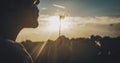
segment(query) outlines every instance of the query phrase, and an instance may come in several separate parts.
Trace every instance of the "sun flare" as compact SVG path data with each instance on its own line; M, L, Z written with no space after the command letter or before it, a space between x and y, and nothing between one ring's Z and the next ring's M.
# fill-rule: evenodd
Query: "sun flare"
M49 23L48 30L54 32L60 31L59 30L60 24L60 20L59 16L51 16L47 19L49 19ZM68 23L65 18L63 19L61 19L61 31L66 31L68 28Z

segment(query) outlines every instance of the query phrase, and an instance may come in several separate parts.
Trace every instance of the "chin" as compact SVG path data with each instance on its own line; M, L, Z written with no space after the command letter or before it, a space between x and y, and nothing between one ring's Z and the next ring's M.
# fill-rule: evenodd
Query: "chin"
M34 23L30 25L26 28L37 28L38 27L38 23Z
M37 28L38 27L38 23L34 23L32 27L31 25L31 28Z

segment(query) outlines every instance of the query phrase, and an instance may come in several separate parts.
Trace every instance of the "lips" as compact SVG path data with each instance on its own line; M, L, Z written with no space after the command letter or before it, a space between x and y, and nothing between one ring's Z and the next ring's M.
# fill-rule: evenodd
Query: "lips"
M33 28L39 27L38 26L38 16L40 15L36 15L35 18L34 16L32 22L34 22L30 24L33 24Z

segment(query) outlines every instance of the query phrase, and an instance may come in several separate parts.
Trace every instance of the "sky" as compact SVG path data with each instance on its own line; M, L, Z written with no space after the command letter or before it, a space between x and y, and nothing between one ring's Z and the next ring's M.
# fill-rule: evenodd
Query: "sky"
M61 25L61 30L62 35L64 35L70 38L86 37L90 37L91 35L95 35L106 36L115 37L120 36L120 4L120 0L40 0L40 4L38 6L39 10L40 10L38 19L39 25L38 27L34 29L32 28L24 28L19 34L16 41L20 42L23 41L27 40L36 41L47 41L49 39L55 40L59 35L59 26L60 22L59 15L65 16L65 18L61 20L62 24Z
M42 11L41 9L42 14L43 13L50 14L51 13L52 14L53 13L54 15L54 11L58 8L56 8L53 6L51 5L55 4L65 6L67 10L71 11L72 15L75 16L120 16L120 3L119 5L120 1L120 0L41 0L41 2L38 7L39 7L39 9L45 8L49 10Z

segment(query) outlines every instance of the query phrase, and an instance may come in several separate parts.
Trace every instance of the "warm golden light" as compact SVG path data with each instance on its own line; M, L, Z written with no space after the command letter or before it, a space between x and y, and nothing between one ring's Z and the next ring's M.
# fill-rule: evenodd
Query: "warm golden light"
M52 16L48 18L49 20L48 30L52 32L57 32L59 30L60 20L59 16ZM68 21L67 23L65 19L61 19L61 29L62 31L66 31L68 28Z

